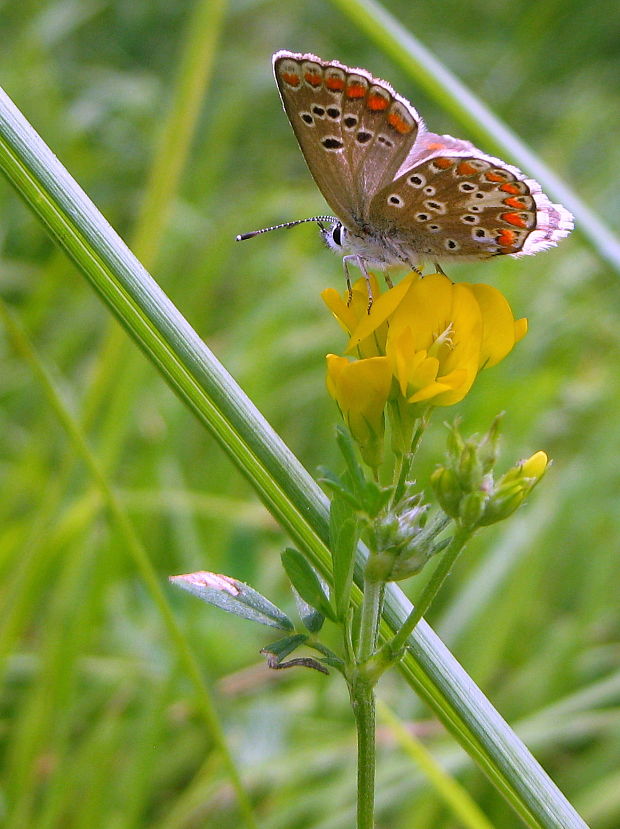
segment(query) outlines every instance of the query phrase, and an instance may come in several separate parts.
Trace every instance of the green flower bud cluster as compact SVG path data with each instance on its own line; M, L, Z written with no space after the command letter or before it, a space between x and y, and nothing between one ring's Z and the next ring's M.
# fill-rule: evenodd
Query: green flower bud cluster
M471 530L503 520L515 511L542 477L549 463L547 455L541 451L518 463L495 481L493 470L497 457L499 417L495 419L488 433L479 439L473 437L465 441L460 434L456 424L450 428L447 463L437 468L431 476L431 482L437 498L445 513L456 520L461 527Z
M430 558L442 550L447 544L446 540L437 541L437 536L447 523L443 516L430 516L429 505L424 503L422 494L413 492L414 483L410 482L401 501L387 506L374 520L372 528L372 549L375 551L368 561L367 574L370 578L381 581L399 581L419 572Z

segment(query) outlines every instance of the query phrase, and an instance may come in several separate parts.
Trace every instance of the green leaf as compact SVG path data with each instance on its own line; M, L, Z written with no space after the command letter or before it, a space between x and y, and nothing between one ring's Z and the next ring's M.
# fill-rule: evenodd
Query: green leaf
M260 650L262 654L273 656L277 664L301 645L305 643L308 638L306 634L294 634L282 638L271 643L265 646Z
M356 496L338 476L330 470L324 467L320 467L318 471L320 476L317 480L328 491L345 499L354 510L360 510L361 506Z
M334 595L336 607L336 613L339 619L344 619L348 609L352 585L355 556L355 552L359 538L358 523L355 512L346 498L334 494L330 507L330 547L332 556L334 583Z
M170 581L212 605L246 619L284 630L291 630L295 627L286 614L258 592L248 585L231 577L206 571L197 572L170 577Z
M371 518L375 518L381 510L387 503L391 496L393 491L392 487L381 487L373 481L367 480L362 492L362 503L364 510Z
M325 618L323 614L304 600L293 586L293 591L299 616L304 626L312 633L318 633L323 625Z
M334 668L339 671L342 675L346 677L346 674L344 662L340 659L336 657L331 657L322 657L319 661L324 664Z
M329 619L336 622L336 618L330 602L316 573L301 553L294 549L288 548L281 554L282 562L286 572L294 588L305 601Z
M276 641L260 650L266 656L268 667L272 669L284 669L294 667L302 667L311 668L325 674L329 673L323 664L324 659L318 660L312 657L299 657L287 661L283 661L285 657L306 641L308 637L304 634L296 634Z
M346 464L351 481L353 490L358 498L363 491L366 479L361 465L358 460L357 452L355 444L348 430L341 425L336 428L336 441Z

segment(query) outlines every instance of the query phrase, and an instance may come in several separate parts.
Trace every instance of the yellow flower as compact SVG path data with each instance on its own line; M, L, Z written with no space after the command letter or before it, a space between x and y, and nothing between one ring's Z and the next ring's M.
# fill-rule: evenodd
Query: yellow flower
M426 403L435 406L448 406L460 401L470 389L479 370L496 364L508 354L516 342L526 334L527 320L515 320L507 301L497 289L483 284L453 283L441 273L422 277L411 273L392 289L380 295L373 284L374 301L369 314L367 310L367 288L363 279L355 283L351 305L335 292L324 292L324 299L351 337L346 351L356 350L362 357L377 354L387 356L400 393L409 404Z
M334 288L329 288L323 291L321 296L344 330L350 335L359 327L360 322L368 317L369 294L366 280L363 278L356 281L352 287L351 301L349 302L348 290L342 297ZM366 339L356 344L359 357L371 357L385 354L385 343L387 335L387 323L375 325ZM373 297L379 297L378 281L372 275L370 287Z
M544 451L540 450L529 458L520 462L513 467L499 479L485 508L484 516L480 522L481 525L487 525L506 518L516 510L538 483L545 473L550 463L547 455Z
M352 435L360 447L364 459L368 465L376 468L381 462L384 428L384 410L391 387L392 377L388 359L384 356L371 357L352 362L348 359L330 353L327 357L327 387L330 394L336 401Z
M523 477L533 479L536 483L542 476L548 467L549 461L547 454L543 451L539 450L529 458L521 462L520 467L520 472Z
M480 358L480 368L491 367L500 362L527 333L527 319L523 318L515 321L507 300L497 289L485 284L465 284L475 296L481 310L483 319L483 335Z

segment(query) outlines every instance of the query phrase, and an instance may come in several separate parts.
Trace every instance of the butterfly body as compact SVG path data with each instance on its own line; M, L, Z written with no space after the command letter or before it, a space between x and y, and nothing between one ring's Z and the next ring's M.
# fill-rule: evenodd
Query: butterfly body
M424 263L481 260L500 255L519 256L536 253L558 243L573 227L571 214L563 206L551 203L535 180L528 178L517 168L478 150L471 142L429 132L415 108L384 81L359 68L351 68L337 61L325 61L313 55L281 51L273 56L274 74L284 107L309 168L319 188L337 218L322 233L329 246L357 265L384 270L403 265L415 267Z

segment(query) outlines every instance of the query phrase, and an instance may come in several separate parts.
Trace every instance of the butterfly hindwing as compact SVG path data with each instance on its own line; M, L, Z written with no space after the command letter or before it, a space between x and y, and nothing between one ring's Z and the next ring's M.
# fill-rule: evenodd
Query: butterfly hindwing
M470 143L446 136L427 134L425 138L426 152L423 146L418 149L419 156L415 165L399 175L372 198L369 214L369 221L395 233L401 241L414 247L423 257L435 260L449 258L482 259L495 255L508 254L515 256L537 252L553 244L573 226L569 215L561 206L551 204L535 181L528 179L516 168L477 151Z

